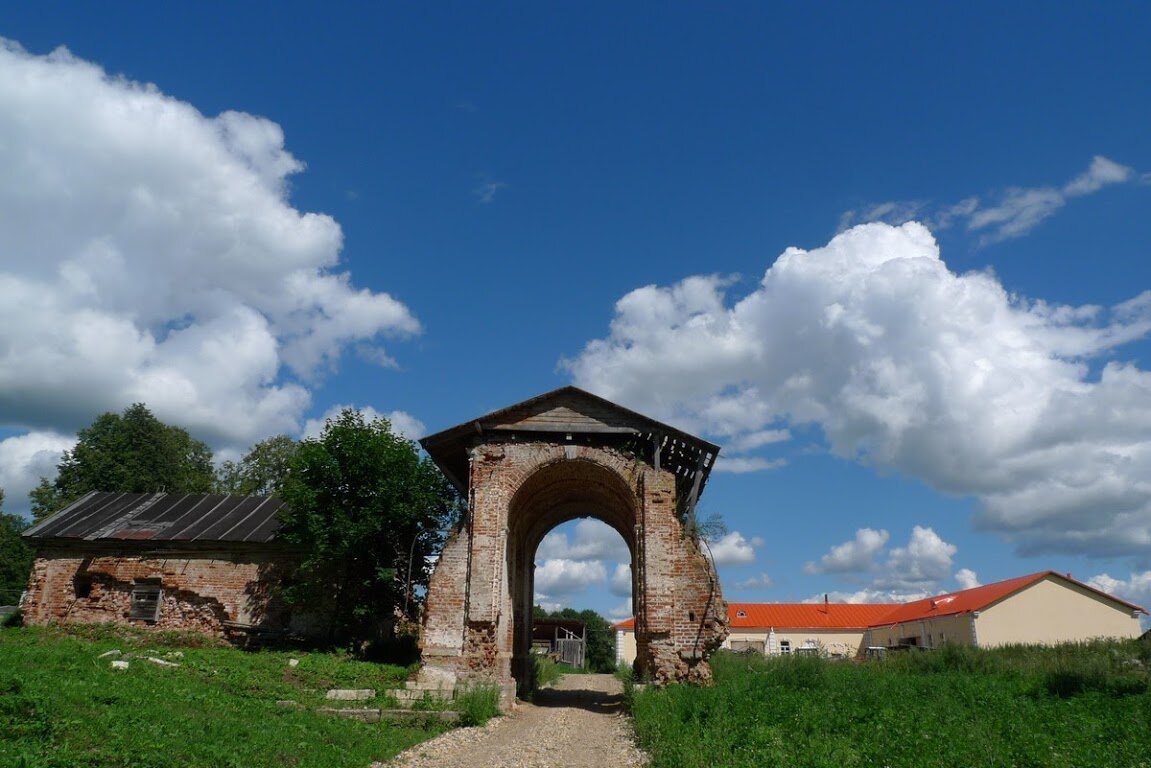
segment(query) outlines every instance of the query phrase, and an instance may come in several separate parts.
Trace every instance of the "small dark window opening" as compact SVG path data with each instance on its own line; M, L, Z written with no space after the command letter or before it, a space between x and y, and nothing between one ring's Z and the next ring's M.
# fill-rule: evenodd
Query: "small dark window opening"
M85 599L91 597L92 587L92 580L91 576L84 574L78 574L73 578L74 594L77 599Z
M131 594L131 601L129 618L151 622L158 621L162 594L161 586L158 580L149 580L139 580L134 582Z

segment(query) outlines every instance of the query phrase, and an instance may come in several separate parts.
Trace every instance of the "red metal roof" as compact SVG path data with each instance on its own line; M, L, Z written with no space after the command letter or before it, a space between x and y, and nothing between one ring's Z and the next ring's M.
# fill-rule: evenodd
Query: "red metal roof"
M941 616L961 614L984 609L1019 591L1048 578L1065 582L1096 593L1106 598L1131 609L1147 613L1142 607L1122 600L1062 574L1048 570L969 589L922 599L897 606L891 613L875 624L879 626L919 620Z
M1113 596L1059 573L1048 570L995 583L902 604L876 603L867 604L821 603L728 603L729 624L732 629L862 629L986 609L1001 600L1044 579L1051 578L1091 591L1130 609L1147 614L1146 609ZM614 624L615 630L634 631L634 618Z
M803 628L808 629L863 629L876 623L898 606L894 604L823 603L728 603L729 626L733 629Z

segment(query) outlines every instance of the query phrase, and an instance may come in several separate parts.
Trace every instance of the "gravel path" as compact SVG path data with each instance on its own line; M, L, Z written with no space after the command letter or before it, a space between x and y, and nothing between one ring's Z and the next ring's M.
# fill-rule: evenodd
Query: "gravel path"
M607 765L631 768L647 765L647 758L634 744L631 721L622 711L622 691L619 681L609 674L570 674L564 676L555 687L538 692L533 703L520 702L510 714L491 720L485 727L456 729L406 751L387 763L375 763L372 768L557 768L599 768Z

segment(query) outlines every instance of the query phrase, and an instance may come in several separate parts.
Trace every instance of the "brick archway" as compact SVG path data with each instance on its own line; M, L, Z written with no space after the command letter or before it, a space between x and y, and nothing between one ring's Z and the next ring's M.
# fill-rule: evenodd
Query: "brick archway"
M501 684L507 695L530 680L530 644L535 552L544 535L558 524L580 517L597 518L617 530L631 550L638 663L657 682L709 680L708 657L727 635L726 610L714 569L690 531L696 502L718 451L718 447L570 386L501 410L422 440L425 449L469 500L467 517L447 541L430 583L423 626L421 682L446 687L479 680Z

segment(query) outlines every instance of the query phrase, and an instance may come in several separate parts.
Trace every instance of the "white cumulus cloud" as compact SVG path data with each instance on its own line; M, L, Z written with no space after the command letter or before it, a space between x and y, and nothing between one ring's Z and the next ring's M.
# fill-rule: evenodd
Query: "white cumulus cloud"
M1151 605L1151 570L1139 572L1132 572L1127 579L1115 578L1106 573L1100 574L1092 577L1085 582L1095 588L1112 595L1147 608Z
M877 584L889 589L909 589L937 590L942 581L950 575L953 559L958 547L945 541L930 527L914 526L908 545L891 550L885 565L885 575Z
M630 597L632 593L632 577L630 564L622 563L617 563L609 584L610 591L616 596L625 597Z
M882 551L890 537L888 531L864 528L857 531L853 540L832 547L830 551L821 557L818 563L809 561L804 567L804 571L809 574L862 572L870 570L875 566L875 555Z
M593 560L611 560L630 563L631 555L627 545L617 531L601 521L593 519L581 519L576 522L573 535L570 539L565 531L559 530L547 534L538 546L536 560L553 559L563 559L580 561Z
M954 579L959 585L960 589L964 590L977 587L981 585L976 573L970 569L964 568L957 571L954 575Z
M618 621L629 618L633 615L633 602L631 597L609 610L609 618Z
M761 573L756 576L747 578L736 583L736 586L741 589L752 590L762 590L770 588L774 584L774 580L766 573Z
M705 554L710 553L716 565L734 565L747 564L755 561L755 547L762 546L763 540L755 536L749 541L739 531L731 531L714 541L709 542L708 546L704 548Z
M590 586L604 584L607 580L607 574L603 563L599 561L577 561L565 559L548 559L537 565L535 572L535 586L537 591L551 597L579 592Z
M990 272L955 274L942 261L936 241L923 224L865 224L846 231L819 249L788 248L767 270L755 291L730 303L725 296L729 281L717 276L692 276L671 287L640 287L619 300L608 336L589 342L578 357L564 362L578 386L685 427L737 441L765 430L816 425L835 455L924 480L939 491L978 497L977 524L1015 542L1020 553L1062 552L1095 555L1151 556L1151 382L1151 373L1116 358L1118 348L1151 332L1151 290L1110 309L1055 305L1011 295Z
M265 118L233 110L213 117L151 85L116 77L62 49L45 56L30 54L11 41L0 42L0 314L0 429L37 435L42 442L87 424L98 414L144 401L160 419L181 425L213 444L245 445L274 433L294 433L311 399L307 384L334 366L348 345L379 350L381 339L418 334L421 326L405 305L387 294L356 287L338 264L344 236L331 216L296 210L288 201L288 178L304 167L285 147L281 126Z

